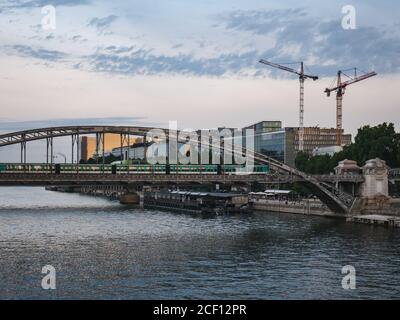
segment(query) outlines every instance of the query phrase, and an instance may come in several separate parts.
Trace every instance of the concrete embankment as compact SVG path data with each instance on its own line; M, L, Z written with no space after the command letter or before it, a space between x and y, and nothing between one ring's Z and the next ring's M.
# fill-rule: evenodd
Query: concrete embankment
M332 218L344 219L349 222L356 223L367 224L376 226L393 227L400 228L400 216L397 209L400 204L400 201L393 200L390 207L385 207L385 209L379 208L372 208L375 210L368 209L362 214L351 215L347 214L338 214L331 211L318 200L285 201L260 199L260 200L253 201L252 207L254 211L263 212L285 213L306 215L321 216ZM369 210L374 214L368 214Z
M400 228L400 218L395 216L380 215L376 214L374 215L362 215L352 216L348 218L347 217L347 221L352 222L366 224L378 226L393 227L395 227Z
M324 205L318 200L310 199L298 201L275 200L265 199L259 199L257 200L252 200L252 206L253 210L261 212L266 212L289 213L294 214L309 215L322 216L334 218L340 218L344 219L347 217L343 214L338 214L331 211Z
M305 199L297 201L267 199L263 198L254 198L249 195L249 202L248 211L269 213L270 212L295 214L326 217L329 218L342 219L352 223L360 223L378 226L393 227L400 227L400 199L392 199L383 203L376 203L376 201L370 201L365 206L365 199L357 202L363 207L350 214L344 214L334 213L318 199ZM63 192L79 192L85 194L96 196L104 196L112 199L119 200L121 204L138 206L143 207L147 205L147 207L157 209L164 209L171 208L171 204L167 205L161 201L145 201L145 197L143 192L126 192L122 187L98 186L89 186L85 187L75 187L71 188L59 187L48 187L47 190ZM190 204L187 199L183 203L181 198L177 206L172 206L176 211L194 212L199 213L205 210L191 210ZM181 207L186 203L185 208Z

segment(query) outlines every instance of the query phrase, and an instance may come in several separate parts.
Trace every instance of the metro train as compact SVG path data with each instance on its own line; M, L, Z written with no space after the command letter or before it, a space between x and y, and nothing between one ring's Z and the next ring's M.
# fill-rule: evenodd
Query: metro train
M18 164L5 163L7 164L0 164L0 173L49 173L62 174L75 173L78 171L82 173L115 174L199 174L232 174L242 167L238 165L160 165L138 164L131 165L117 164L106 165L98 164L81 164L78 166L75 164ZM265 174L269 173L269 167L266 165L255 165L253 171L256 174Z

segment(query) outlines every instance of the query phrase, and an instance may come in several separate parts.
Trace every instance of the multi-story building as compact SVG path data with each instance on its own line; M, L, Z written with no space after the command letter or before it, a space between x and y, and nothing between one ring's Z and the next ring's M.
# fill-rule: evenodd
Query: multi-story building
M299 127L290 127L282 128L279 121L264 121L243 129L255 129L255 137L254 141L255 151L272 157L289 165L294 167L296 155L299 151ZM311 154L317 148L330 147L335 145L336 141L336 136L337 130L333 128L305 127L304 130L304 152ZM352 140L351 134L345 134L342 129L342 141L343 145L347 145L351 144Z
M318 147L313 150L312 155L314 156L329 155L331 156L343 150L343 147L341 146L330 146L326 147Z
M246 145L245 136L246 138L246 129L254 130L254 150L259 153L267 154L277 159L277 160L284 161L283 147L283 140L279 137L283 134L279 132L282 131L282 121L262 121L255 124L249 126L242 129L243 137L243 145ZM268 141L265 140L265 137L268 137Z
M96 137L84 136L81 139L80 143L81 159L86 161L91 158L95 156L96 150ZM119 134L104 134L104 148L105 146L104 154L108 154L115 148L121 146L121 139ZM129 142L129 146L138 142L140 138L131 137ZM101 144L99 152L103 152ZM122 145L126 146L127 142Z
M121 151L121 147L114 148L111 153L114 157L120 157L122 152L122 160L140 160L138 161L147 160L149 154L155 157L167 158L168 152L168 147L167 143L163 142L155 144L154 142L150 142L142 143L141 142L130 146L124 146ZM177 153L188 156L188 152L190 152L190 145L182 143L177 143Z
M136 143L136 144L129 146L124 146L122 149L122 153L123 159L121 160L144 160L145 158L146 153L147 149L150 145L150 143ZM117 147L112 150L111 154L116 157L120 157L121 153L121 147Z
M250 129L254 130L257 134L266 133L278 131L282 129L282 122L280 121L262 121L244 128L243 129L243 130Z

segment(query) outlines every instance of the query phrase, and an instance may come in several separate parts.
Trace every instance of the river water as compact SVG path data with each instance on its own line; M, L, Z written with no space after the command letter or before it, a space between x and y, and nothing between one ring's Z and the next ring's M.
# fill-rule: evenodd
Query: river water
M231 299L371 299L400 298L400 230L352 224L324 218L265 213L207 218L193 215L128 208L105 199L75 194L65 194L46 191L42 188L22 188L0 188L0 299ZM43 290L41 268L46 265L52 265L56 271L56 290ZM356 268L356 290L342 289L342 266L351 265Z

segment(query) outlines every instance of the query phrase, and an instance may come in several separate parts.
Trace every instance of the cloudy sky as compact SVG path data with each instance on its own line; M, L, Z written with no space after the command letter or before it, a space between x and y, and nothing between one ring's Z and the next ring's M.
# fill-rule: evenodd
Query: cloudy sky
M279 63L305 61L308 71L321 77L317 82L308 81L306 85L306 103L305 124L310 126L335 127L335 99L326 97L323 92L332 82L338 69L357 67L366 71L375 70L379 76L349 88L344 99L344 128L353 134L360 125L392 121L399 127L400 119L400 3L396 0L320 1L268 0L145 0L0 0L0 131L10 131L22 126L41 126L59 124L89 123L124 124L159 124L163 126L170 120L177 120L181 128L208 128L218 126L240 127L262 120L282 120L285 126L298 126L298 79L293 75L271 69L258 63L260 57ZM356 30L342 29L343 6L351 4L356 8ZM45 5L53 5L56 10L56 29L47 29L41 22L47 15L41 11Z

